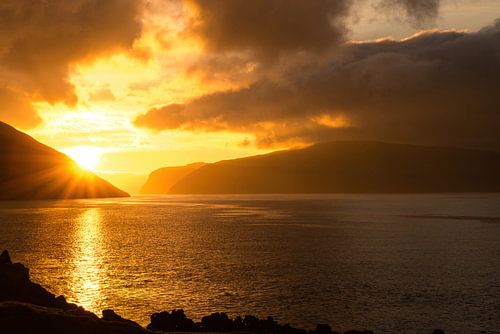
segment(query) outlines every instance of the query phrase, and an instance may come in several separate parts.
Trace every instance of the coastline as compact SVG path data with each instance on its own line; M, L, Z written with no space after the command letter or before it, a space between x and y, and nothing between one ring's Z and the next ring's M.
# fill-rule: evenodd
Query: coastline
M314 330L308 330L295 328L287 324L279 324L270 317L261 319L248 315L231 319L224 313L216 313L203 317L200 322L195 322L187 317L182 310L165 311L151 315L151 323L145 328L133 321L121 317L112 310L103 310L100 317L78 305L67 302L64 296L56 296L38 284L32 282L29 276L29 269L20 263L13 263L7 250L3 250L0 256L0 332L5 333L80 333L133 334L171 332L195 333L229 333L286 334L341 334L326 324L318 324ZM343 334L374 334L369 330L349 330ZM445 334L441 329L435 329L432 334Z

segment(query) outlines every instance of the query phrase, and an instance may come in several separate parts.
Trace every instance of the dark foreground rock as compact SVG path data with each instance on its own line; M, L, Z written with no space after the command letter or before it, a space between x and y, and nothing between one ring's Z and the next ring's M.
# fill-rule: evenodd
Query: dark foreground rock
M340 334L339 332L333 331L329 325L325 324L318 324L315 330L308 331L303 329L295 328L288 324L281 325L271 317L264 319L260 319L251 315L247 315L243 318L239 316L233 319L224 313L214 313L208 316L203 317L200 322L196 322L186 317L183 310L173 310L171 313L167 312L154 313L151 317L151 323L146 327L152 331L175 332L188 332L221 333L247 333L270 334ZM345 332L345 334L373 334L372 331L351 331Z
M38 284L31 282L28 269L19 263L12 263L8 252L4 251L0 256L0 333L10 334L41 333L110 334L136 334L148 333L148 331L131 321L122 318L112 311L103 311L103 319L77 305L67 302L63 296L57 297Z
M0 305L0 332L12 334L39 333L47 333L98 334L112 333L121 334L136 334L147 333L149 332L140 327L117 321L107 321L100 319L96 316L92 316L75 310L66 310L55 308L44 307L26 303L14 302L2 302Z
M103 310L102 313L102 320L110 322L118 322L123 323L137 327L142 328L139 324L131 320L123 318L117 314L112 310Z
M0 253L0 333L11 334L41 333L60 334L66 333L81 334L142 334L158 332L211 332L226 333L231 332L265 334L339 334L326 324L318 324L316 329L309 331L292 327L288 324L280 324L270 317L262 319L249 315L232 319L226 313L216 313L203 317L200 322L195 322L187 317L183 310L177 310L154 313L151 317L151 323L145 329L136 323L120 316L112 310L103 310L101 318L77 305L67 302L63 296L57 297L38 284L31 282L28 269L19 263L12 263L8 251ZM357 331L351 330L343 334L373 334L373 331ZM432 334L445 334L439 328Z

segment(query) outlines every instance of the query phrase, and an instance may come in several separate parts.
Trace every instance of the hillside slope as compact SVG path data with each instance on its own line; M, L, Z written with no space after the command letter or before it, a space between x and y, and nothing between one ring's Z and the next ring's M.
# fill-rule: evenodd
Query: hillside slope
M158 169L154 171L149 175L148 179L141 189L141 194L165 194L169 193L171 187L184 177L194 171L206 165L205 163L199 162L183 166L166 167Z
M370 142L333 142L314 145L305 149L276 152L270 154L239 159L223 161L202 167L191 173L172 186L170 192L176 194L299 193L381 193L496 192L500 192L500 153L485 151Z
M0 200L58 199L84 198L121 197L129 196L126 192L122 191L94 174L78 167L74 161L67 156L49 147L38 142L31 137L0 121Z

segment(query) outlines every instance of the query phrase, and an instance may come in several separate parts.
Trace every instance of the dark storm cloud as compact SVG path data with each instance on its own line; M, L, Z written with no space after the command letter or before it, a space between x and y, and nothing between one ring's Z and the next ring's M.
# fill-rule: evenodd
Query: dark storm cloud
M20 120L14 123L27 126L33 123L24 121L22 114L18 116L19 110L12 101L36 101L61 102L72 104L76 102L74 90L68 79L70 66L77 62L87 61L106 54L131 47L132 43L141 34L141 22L142 0L74 0L70 1L62 0L35 1L29 0L5 0L0 2L0 74L0 87L7 87L0 96L0 116L4 119ZM26 114L32 114L27 118L34 121L38 118L25 105Z
M375 5L379 13L409 19L413 24L421 27L437 16L439 8L439 0L374 0L370 2L362 0L232 0L184 0L194 14L187 20L187 25L183 34L200 40L205 46L205 53L191 64L186 71L186 75L198 77L204 81L231 81L241 83L263 75L268 76L284 63L293 63L300 59L306 62L314 62L314 57L320 57L335 51L338 46L345 43L350 28L346 25L355 4L366 6Z
M258 77L261 71L259 66L249 58L244 56L232 55L203 54L185 69L185 74L189 77L195 77L199 78L201 82L229 81L236 84L245 81L247 82L253 78ZM264 70L268 71L271 69L267 68Z
M217 52L234 51L247 51L254 52L260 58L274 57L283 52L308 51L323 51L343 40L345 28L341 19L347 15L351 1L347 0L233 0L229 1L219 0L187 0L199 12L195 19L190 22L187 33L201 37L209 50Z
M197 13L188 25L186 32L191 35L200 37L210 52L250 52L261 62L271 61L283 53L300 52L323 52L344 41L348 29L345 25L345 20L348 16L353 3L365 0L247 0L185 0ZM384 11L396 12L402 9L409 18L419 22L425 19L433 18L437 15L439 7L439 0L379 0L378 7Z
M184 105L171 105L153 109L136 119L136 125L157 129L182 129L212 131L224 130L254 133L258 145L273 145L290 141L314 142L335 139L367 139L432 144L500 148L500 93L500 21L475 33L447 31L426 32L401 41L388 40L361 44L346 44L339 50L343 56L326 64L290 69L279 81L261 80L241 90L218 93L195 99Z

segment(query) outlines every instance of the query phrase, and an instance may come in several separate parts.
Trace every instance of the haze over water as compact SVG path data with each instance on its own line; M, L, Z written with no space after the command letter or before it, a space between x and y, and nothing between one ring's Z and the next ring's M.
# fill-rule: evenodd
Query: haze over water
M329 323L336 329L368 328L380 333L400 331L414 333L440 328L452 333L492 332L500 327L500 194L474 194L470 195L320 195L232 196L163 196L97 200L0 202L0 248L9 250L14 260L28 266L34 279L56 294L62 294L94 313L110 307L125 317L147 325L151 312L183 308L188 316L196 320L212 312L223 311L232 316L250 314L258 316L274 316L276 320L310 328L317 323Z

